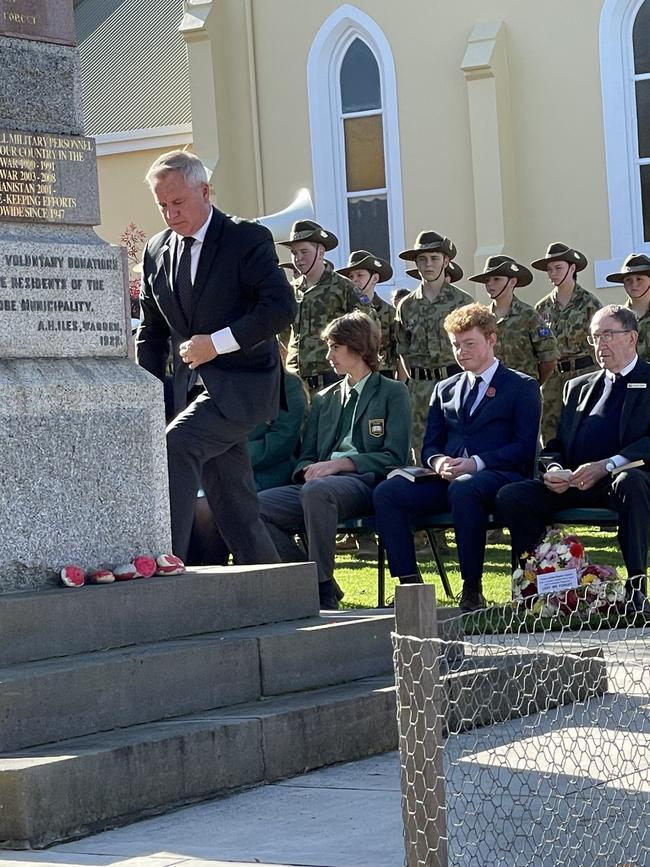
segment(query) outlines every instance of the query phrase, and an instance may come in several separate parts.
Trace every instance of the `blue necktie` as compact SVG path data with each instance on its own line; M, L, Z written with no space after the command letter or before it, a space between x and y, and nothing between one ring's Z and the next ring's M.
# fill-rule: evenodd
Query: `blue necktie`
M191 274L191 250L192 246L195 241L195 237L183 237L183 247L182 254L178 263L175 284L175 291L181 308L188 322L191 315L193 288Z
M468 393L463 403L462 410L462 415L463 421L467 422L470 417L470 412L477 398L480 385L482 382L482 378L478 375L475 379L474 384Z

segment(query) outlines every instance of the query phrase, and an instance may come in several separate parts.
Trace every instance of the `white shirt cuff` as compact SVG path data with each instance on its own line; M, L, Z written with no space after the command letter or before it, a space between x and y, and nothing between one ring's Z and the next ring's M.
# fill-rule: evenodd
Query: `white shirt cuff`
M436 455L432 455L428 460L428 464L430 468L434 470L434 472L438 472L437 465L442 462L446 456L442 454L438 454Z
M618 454L609 458L607 462L611 462L617 467L622 466L629 461L623 455Z
M476 465L476 471L479 472L485 469L485 464L481 458L477 455L472 455L472 459L475 461Z
M225 328L211 334L211 338L216 351L220 355L227 354L238 350L241 348L235 339L229 326Z

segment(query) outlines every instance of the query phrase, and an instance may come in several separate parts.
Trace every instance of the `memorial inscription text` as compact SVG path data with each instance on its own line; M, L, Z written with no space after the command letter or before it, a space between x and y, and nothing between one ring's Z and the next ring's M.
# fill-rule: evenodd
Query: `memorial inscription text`
M87 195L81 203L75 191L96 187L96 170L94 140L84 137L26 133L16 131L0 130L0 219L39 222L95 224L96 215L87 216Z
M73 6L72 0L0 0L0 36L4 35L16 38L24 38L67 45L75 45Z
M96 254L88 247L81 254L67 246L52 245L51 249L43 249L37 253L22 251L8 252L5 248L0 255L0 351L6 351L18 342L41 347L41 354L48 355L47 347L54 335L70 334L75 348L81 339L89 352L110 348L125 348L127 339L121 258L110 254L111 247L103 248Z

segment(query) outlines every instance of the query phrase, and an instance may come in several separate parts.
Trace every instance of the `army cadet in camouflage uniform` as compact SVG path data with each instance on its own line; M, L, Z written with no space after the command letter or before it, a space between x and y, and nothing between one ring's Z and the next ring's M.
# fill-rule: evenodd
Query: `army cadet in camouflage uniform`
M591 319L602 306L599 300L577 283L576 274L587 266L587 259L582 253L558 241L548 245L546 256L531 263L531 267L546 272L555 289L535 304L535 309L556 337L560 354L555 373L548 379L543 388L542 440L546 442L556 436L562 404L562 396L564 385L568 380L597 369L592 350L587 341Z
M449 283L455 283L464 277L464 271L459 264L451 260L445 270L445 274ZM396 289L393 294L392 299L395 307L397 307L400 300L410 294L412 290L404 289ZM421 279L420 273L416 267L411 269L406 269L406 274L412 278L417 280Z
M369 304L363 304L352 283L334 270L333 265L324 258L325 253L339 245L336 236L311 220L298 220L293 225L288 239L279 243L290 248L293 264L300 273L292 282L298 306L298 311L288 337L287 368L301 376L308 386L311 395L338 380L337 374L333 371L326 358L326 349L320 336L324 328L335 318L358 309L368 312Z
M529 285L533 278L530 271L511 257L504 255L494 255L486 260L483 273L469 277L470 281L484 284L488 295L492 300L489 309L497 318L497 342L494 353L505 366L524 373L538 380L541 385L553 374L560 356L556 340L549 326L544 323L533 307L520 300L514 293L515 288Z
M381 329L382 336L380 349L381 359L380 373L390 378L395 378L398 360L395 332L395 308L379 296L375 290L377 285L391 279L393 270L389 263L364 250L350 252L348 264L345 268L341 268L336 272L351 280L356 289L362 302L370 305L374 313L374 317Z
M628 298L625 306L634 312L638 321L639 333L637 345L637 354L646 361L650 361L650 258L643 254L630 254L625 260L619 273L611 274L606 277L607 282L623 284Z
M415 263L421 280L420 286L400 302L396 314L397 348L412 400L412 446L417 463L419 464L431 393L435 382L461 371L455 362L450 342L443 325L445 317L455 309L473 301L469 294L451 285L445 271L456 254L456 248L451 240L432 231L424 231L419 234L413 247L400 253L400 258Z

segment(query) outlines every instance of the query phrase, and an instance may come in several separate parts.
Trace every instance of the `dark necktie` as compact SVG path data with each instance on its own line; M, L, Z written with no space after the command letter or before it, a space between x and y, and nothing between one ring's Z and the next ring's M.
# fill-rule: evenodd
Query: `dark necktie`
M478 396L480 384L482 383L482 377L477 376L472 387L469 391L463 403L462 411L463 421L467 422L470 417L470 412Z
M175 284L175 289L181 309L189 321L192 308L192 294L193 290L191 272L191 249L195 239L193 236L183 238L183 248L178 265Z
M337 427L335 441L335 448L332 450L336 451L340 445L341 441L349 434L356 404L358 397L358 392L352 388L349 393L347 401L342 410Z

